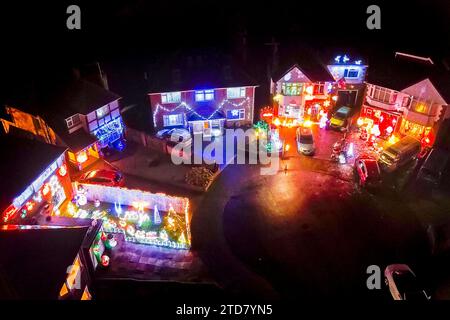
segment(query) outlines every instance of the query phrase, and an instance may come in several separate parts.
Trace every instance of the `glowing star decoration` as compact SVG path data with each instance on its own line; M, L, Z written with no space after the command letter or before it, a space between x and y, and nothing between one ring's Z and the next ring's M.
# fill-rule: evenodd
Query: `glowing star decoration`
M344 55L343 59L341 60L345 63L347 63L350 59L346 56L348 55Z
M235 117L239 115L239 110L235 109L234 108L231 112L233 117Z
M387 133L390 134L393 132L393 128L394 127L390 126L386 128Z
M154 218L154 224L156 225L160 225L162 221L161 219L157 205L155 205L154 208L153 216Z
M323 102L323 105L326 107L330 106L330 102L331 101L327 100Z

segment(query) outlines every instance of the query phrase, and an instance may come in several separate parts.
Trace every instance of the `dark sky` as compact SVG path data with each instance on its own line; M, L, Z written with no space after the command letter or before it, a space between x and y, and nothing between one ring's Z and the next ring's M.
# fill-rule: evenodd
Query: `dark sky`
M280 1L158 1L129 0L119 4L109 1L98 0L80 1L15 1L9 3L1 1L1 46L3 53L15 62L35 60L51 61L57 59L64 61L105 58L128 55L144 55L176 48L203 46L217 46L225 48L232 46L240 31L247 30L249 45L256 47L268 41L274 35L279 42L304 42L318 48L354 46L379 50L385 48L405 48L441 55L447 54L450 41L450 3L444 0L398 1L328 1ZM82 31L67 31L65 24L67 15L65 11L69 4L79 4L82 10ZM366 9L369 4L378 4L382 11L382 30L371 31L366 28Z

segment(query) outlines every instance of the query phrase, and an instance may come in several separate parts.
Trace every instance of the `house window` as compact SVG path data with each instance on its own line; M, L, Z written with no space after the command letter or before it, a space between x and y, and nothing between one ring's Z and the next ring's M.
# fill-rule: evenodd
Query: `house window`
M234 99L241 98L245 98L246 94L246 88L244 87L236 88L227 88L227 99Z
M284 95L291 96L296 96L301 95L302 91L302 84L300 83L283 83L282 86L282 91Z
M102 118L108 114L109 114L109 109L108 105L106 105L96 110L96 113L97 119L101 119Z
M200 102L205 101L209 101L214 100L214 90L202 90L198 91L195 91L195 101Z
M81 123L81 120L79 114L75 115L66 119L67 126L69 129Z
M344 72L344 77L347 78L358 78L359 74L359 73L358 69L354 69L348 68L350 69L345 69Z
M184 118L183 114L171 114L169 115L164 115L163 118L163 122L165 127L168 126L174 126L183 125L184 123Z
M426 114L428 114L430 109L431 105L429 102L416 100L414 98L411 104L411 109L416 112Z
M170 92L168 93L162 93L161 96L161 102L164 104L173 103L177 103L181 102L181 92Z
M233 109L231 110L227 110L227 119L232 120L241 120L245 119L245 109Z
M324 94L324 90L325 84L323 83L319 83L314 85L314 94L322 95Z
M373 92L372 98L380 102L387 103L394 103L390 100L393 98L392 92L393 91L388 89L376 86Z

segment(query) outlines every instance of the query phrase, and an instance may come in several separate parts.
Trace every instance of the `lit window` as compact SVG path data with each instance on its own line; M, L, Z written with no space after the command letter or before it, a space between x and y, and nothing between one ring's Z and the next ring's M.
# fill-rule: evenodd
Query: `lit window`
M347 78L358 78L359 73L358 69L345 69L344 72L344 77Z
M325 84L323 83L319 83L314 85L314 94L318 94L320 95L324 94L324 92Z
M96 115L98 119L102 118L106 115L109 114L109 108L107 104L106 106L104 106L96 110Z
M239 87L237 88L227 88L227 99L234 99L241 98L245 98L246 94L246 88L244 87Z
M231 110L227 110L227 119L232 120L241 120L245 119L245 109L233 109Z
M183 125L184 123L184 118L183 114L173 114L169 115L165 115L163 116L163 120L164 126L172 126Z
M173 103L177 103L181 102L181 92L171 92L169 93L162 93L161 96L161 102L164 104Z
M81 120L79 115L77 114L73 116L66 119L67 126L69 129L81 123Z
M195 92L195 101L200 102L205 101L209 101L214 100L214 90L201 90Z
M303 86L302 85L301 83L283 83L282 86L282 91L284 95L291 96L296 96L301 95Z

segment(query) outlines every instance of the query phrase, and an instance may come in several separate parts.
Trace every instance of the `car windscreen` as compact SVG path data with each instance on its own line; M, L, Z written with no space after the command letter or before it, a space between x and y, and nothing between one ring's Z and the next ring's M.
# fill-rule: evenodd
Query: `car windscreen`
M299 138L299 143L304 144L312 144L313 142L313 136L311 135L300 135Z

